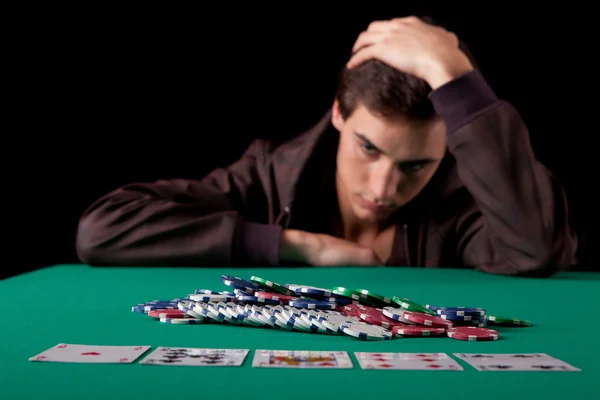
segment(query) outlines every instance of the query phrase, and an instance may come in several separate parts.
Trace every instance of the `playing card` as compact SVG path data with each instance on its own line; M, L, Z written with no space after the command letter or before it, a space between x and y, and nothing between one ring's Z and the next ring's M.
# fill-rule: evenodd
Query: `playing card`
M461 371L465 369L455 360L444 353L398 353L386 352L382 353L364 352L354 352L362 369L379 370L433 370L437 371L442 370Z
M151 346L108 346L69 344L61 343L35 356L29 358L29 361L54 362L77 363L132 363L149 349Z
M569 364L543 353L491 354L469 353L454 353L454 355L464 360L479 371L581 371L581 370Z
M164 347L159 347L140 362L140 364L151 365L167 365L190 366L241 366L243 363L249 351L248 349L220 349L198 348Z
M257 367L288 368L353 368L352 362L347 352L343 351L297 351L275 350L256 350L252 366Z

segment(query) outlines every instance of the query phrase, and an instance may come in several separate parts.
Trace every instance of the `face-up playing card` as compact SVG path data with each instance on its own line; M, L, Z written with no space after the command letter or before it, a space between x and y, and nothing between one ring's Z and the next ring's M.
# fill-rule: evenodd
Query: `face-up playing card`
M352 368L353 364L347 352L343 351L296 351L274 350L257 350L255 353L252 366L257 367L286 368Z
M498 354L460 353L453 354L468 363L479 371L582 371L576 368L569 364L543 353Z
M140 364L151 365L165 365L188 366L241 366L243 363L249 351L248 349L219 349L197 348L159 347L140 362Z
M91 345L69 344L61 343L33 357L29 358L29 361L53 362L76 363L132 363L148 350L151 346L103 346Z
M461 371L465 369L455 360L443 353L396 353L386 352L382 353L364 352L354 352L362 369L377 370L426 370L437 371L444 370Z

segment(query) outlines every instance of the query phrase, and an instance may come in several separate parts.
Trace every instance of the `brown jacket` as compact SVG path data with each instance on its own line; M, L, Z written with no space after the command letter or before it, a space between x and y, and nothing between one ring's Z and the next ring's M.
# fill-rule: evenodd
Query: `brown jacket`
M571 268L576 262L577 237L569 225L567 201L559 182L533 155L526 126L512 105L497 98L480 73L475 71L456 79L431 93L430 98L438 114L445 119L448 133L448 153L431 181L421 193L394 216L397 222L392 254L386 265L392 266L473 268L494 274L548 276L561 269ZM89 207L81 218L77 234L76 247L80 260L91 265L278 266L281 230L286 228L332 233L330 216L335 206L333 184L338 133L331 127L329 111L312 129L286 142L256 140L239 160L226 168L217 169L201 180L175 180L128 184L100 198Z

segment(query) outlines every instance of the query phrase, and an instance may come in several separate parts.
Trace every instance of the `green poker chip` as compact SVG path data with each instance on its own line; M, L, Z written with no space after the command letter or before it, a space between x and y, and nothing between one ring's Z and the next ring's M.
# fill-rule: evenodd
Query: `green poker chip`
M523 320L502 316L491 316L491 315L487 317L487 322L491 325L495 325L516 326L530 326L531 322L527 320Z
M332 287L332 293L336 295L345 297L360 302L358 303L368 306L375 307L380 303L376 299L370 298L365 294L364 294L358 289L351 289L343 287Z
M249 279L253 282L265 288L271 289L274 292L280 293L286 295L292 296L296 296L296 294L282 285L278 283L271 281L265 279L257 276L253 276Z
M392 303L392 299L384 296L378 293L365 289L356 289L358 292L368 300L375 304L380 303L386 304L387 305L391 305Z
M436 316L436 312L427 308L423 305L406 298L401 297L397 296L392 297L392 301L398 305L403 309L409 311L427 314Z

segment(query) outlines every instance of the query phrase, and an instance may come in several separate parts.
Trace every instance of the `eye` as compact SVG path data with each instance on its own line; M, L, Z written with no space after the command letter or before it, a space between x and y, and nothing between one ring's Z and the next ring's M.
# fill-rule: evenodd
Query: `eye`
M424 168L425 164L426 163L412 163L410 164L405 164L400 167L403 171L408 172L417 172Z
M377 148L368 143L362 143L361 146L364 152L370 155L373 155L377 153Z

